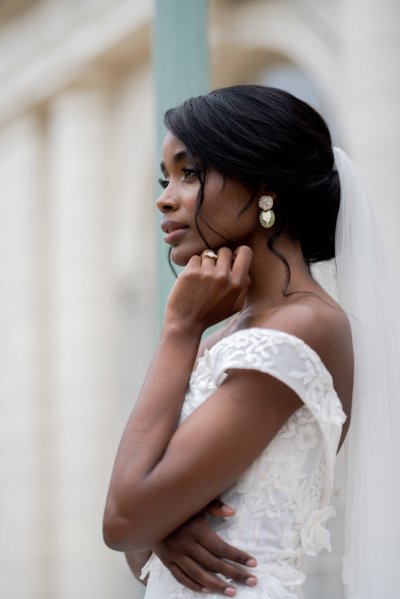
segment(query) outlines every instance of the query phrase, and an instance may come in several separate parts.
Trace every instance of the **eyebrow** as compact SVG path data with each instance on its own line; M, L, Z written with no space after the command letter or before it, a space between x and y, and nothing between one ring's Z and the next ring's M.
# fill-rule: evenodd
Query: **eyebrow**
M181 150L177 152L176 152L173 157L172 159L174 164L176 164L188 158L187 152L185 150ZM162 161L160 164L160 168L164 175L167 171L166 167L164 162Z

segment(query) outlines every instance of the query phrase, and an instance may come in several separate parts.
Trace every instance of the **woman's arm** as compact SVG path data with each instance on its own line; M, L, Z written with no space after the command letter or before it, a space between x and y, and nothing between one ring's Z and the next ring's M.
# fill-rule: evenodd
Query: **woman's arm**
M113 542L131 526L133 512L149 499L154 502L153 495L149 498L147 492L149 477L161 459L176 428L187 386L199 348L202 333L210 326L237 312L243 303L249 283L248 271L252 254L250 248L241 247L232 266L232 253L226 247L219 251L218 268L210 258L202 262L199 256L192 257L174 285L168 301L160 343L136 405L128 421L118 452L113 472L105 511L104 528L106 542L123 550L140 549L144 547L120 546L118 542ZM160 535L157 542L165 535ZM148 547L155 543L149 542ZM198 508L205 506L206 502Z
M210 526L203 515L206 513L218 518L228 518L234 516L236 512L232 507L224 504L220 500L215 500L208 505L204 512L197 514L158 544L150 550L126 553L125 557L132 572L140 583L147 585L147 578L141 579L142 569L150 557L152 552L156 554L177 581L193 591L202 592L205 588L210 592L217 592L223 594L233 585L223 581L217 574L222 574L226 579L251 586L257 585L257 578L248 570L257 565L257 561L249 554L225 542L221 538Z
M139 469L145 458L134 456L140 450L133 441L132 467L128 459L112 484L105 523L106 538L109 545L117 550L128 551L150 547L156 544L196 513L213 498L217 497L237 479L249 466L269 443L290 416L301 404L299 398L283 384L269 376L255 371L233 371L217 391L205 402L176 430L158 463L149 471ZM140 452L147 454L144 442Z
M128 422L117 456L107 501L104 524L106 542L114 549L125 551L141 549L155 545L229 487L256 458L301 403L298 397L283 384L268 375L254 371L232 371L224 382L180 427L176 428L190 374L194 363L202 330L237 311L241 294L246 293L251 251L243 247L231 265L231 252L220 250L217 265L206 259L206 269L197 257L192 258L175 285L167 306L166 322L159 347L136 407Z
M257 561L249 554L225 542L213 530L204 517L204 512L193 517L150 550L125 553L126 560L132 573L139 582L146 586L147 582L147 575L143 580L141 576L142 570L152 553L156 554L177 581L193 591L200 592L206 589L210 592L215 592L226 595L227 589L232 588L232 584L225 582L217 574L222 574L226 579L251 586L257 585L257 578L248 570L257 565ZM224 518L235 516L235 509L216 500L206 507L205 512L211 514L215 517Z
M141 583L146 586L147 582L147 577L143 580L140 578L142 569L150 557L153 552L149 549L133 552L126 552L125 555L126 560L131 571L137 580Z
M146 586L147 578L140 578L142 570L152 553L155 553L176 579L187 588L199 592L206 588L211 592L219 592L223 594L229 586L216 573L223 574L226 578L242 584L256 585L256 577L247 569L257 566L257 561L251 555L223 541L213 530L201 514L194 516L151 549L125 553L126 560L131 571L137 580ZM231 320L209 335L200 344L197 359L203 355L205 350L210 348L225 336L230 334L236 320L235 315ZM220 518L232 517L236 513L233 508L215 500L205 508L206 512Z
M257 561L249 554L225 542L210 526L202 513L194 516L152 549L169 570L176 580L191 590L198 592L204 591L213 592L229 595L228 591L234 588L232 583L225 582L228 580L252 586L257 585L257 579L250 570L257 565ZM235 515L234 509L217 501L208 506L207 511L217 517L224 518ZM218 574L222 574L226 580L221 579Z

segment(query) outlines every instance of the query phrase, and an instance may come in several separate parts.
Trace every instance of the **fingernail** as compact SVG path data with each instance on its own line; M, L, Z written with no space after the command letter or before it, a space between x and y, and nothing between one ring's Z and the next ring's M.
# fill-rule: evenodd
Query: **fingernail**
M210 592L209 589L205 588L203 588L202 587L201 592L205 593L209 593Z
M234 597L236 594L236 589L232 587L229 587L224 590L224 594L230 597Z
M254 577L250 577L245 580L245 584L249 586L255 586L257 583L257 579Z
M225 505L221 507L221 512L226 515L233 515L237 512L236 511L234 508Z
M251 567L253 567L257 566L257 561L253 558L251 558L246 562L246 566Z

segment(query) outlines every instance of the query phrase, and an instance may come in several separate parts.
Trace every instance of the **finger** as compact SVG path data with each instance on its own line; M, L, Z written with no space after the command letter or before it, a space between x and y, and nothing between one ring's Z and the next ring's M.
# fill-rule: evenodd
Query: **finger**
M197 566L210 572L222 574L225 578L234 580L240 583L250 586L255 586L257 583L257 578L251 573L242 567L218 557L206 550L200 546L197 546L195 555L193 555L193 559ZM196 571L195 570L191 570L190 574L194 576Z
M214 270L218 259L218 254L213 250L209 248L205 249L200 256L201 260L201 266L202 268L207 270L211 269Z
M218 499L215 499L207 506L205 511L213 516L225 518L226 517L230 517L236 514L236 510L231 506L225 504Z
M195 255L190 258L182 272L184 272L193 267L198 268L200 265L201 267L201 257L197 255Z
M196 592L202 592L203 586L199 583L194 581L183 571L181 569L177 564L172 564L168 566L168 568L173 576L179 583L188 588Z
M197 541L202 544L202 546L219 558L227 559L233 562L250 567L255 567L257 563L254 557L247 553L225 542L215 533L210 529L208 532L207 536Z
M214 573L209 571L190 557L186 557L182 559L179 567L191 580L200 585L202 589L206 589L210 592L217 592L231 597L236 595L236 590L233 584L227 581L225 581Z
M218 250L218 258L216 264L217 268L225 273L230 272L232 265L232 252L228 247L223 247Z
M188 261L186 265L181 271L178 276L176 281L183 278L184 279L186 275L190 275L192 273L197 271L200 266L201 268L201 257L197 255L193 255Z
M229 560L249 567L253 567L257 565L255 558L249 554L226 542L214 531L206 521L201 518L197 518L193 521L192 530L194 538L197 543L196 547L201 546L212 554L220 558ZM190 551L190 555L196 559L196 554ZM192 543L189 547L193 546Z
M250 247L246 246L240 246L236 251L234 255L234 261L232 267L232 274L236 276L240 280L242 280L243 276L248 274L252 258L253 253Z

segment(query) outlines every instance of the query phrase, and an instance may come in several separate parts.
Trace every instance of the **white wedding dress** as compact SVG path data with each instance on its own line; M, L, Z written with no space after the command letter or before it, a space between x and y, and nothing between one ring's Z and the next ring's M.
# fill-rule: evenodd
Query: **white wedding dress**
M300 588L305 579L302 567L302 557L316 555L323 549L330 550L329 533L325 527L326 521L336 513L329 503L332 489L335 459L343 424L346 418L329 373L319 357L310 347L297 337L273 329L251 328L238 331L222 339L201 357L192 375L182 411L181 421L207 399L224 380L228 369L251 369L267 373L280 380L297 393L304 405L295 412L261 454L233 485L222 494L221 500L236 509L236 516L226 519L210 518L210 523L223 539L257 558L258 566L250 570L258 577L258 585L253 587L237 584L237 599L298 599L303 596ZM222 595L213 593L196 593L184 587L177 582L156 556L152 555L142 571L142 578L150 573L145 599L197 599L202 596L219 599Z

